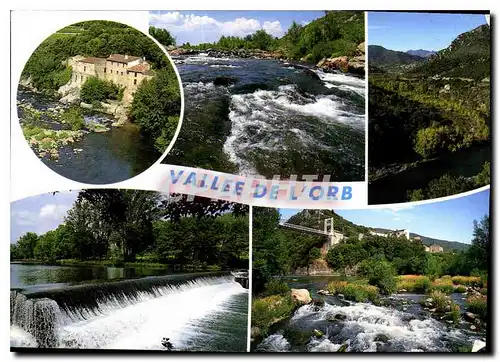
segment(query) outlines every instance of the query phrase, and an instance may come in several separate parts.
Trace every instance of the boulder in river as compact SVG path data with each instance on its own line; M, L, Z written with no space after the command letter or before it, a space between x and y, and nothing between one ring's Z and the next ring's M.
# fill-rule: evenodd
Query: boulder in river
M331 294L326 290L321 290L323 289L317 291L318 296L319 295L327 295Z
M465 312L464 315L464 319L470 322L474 322L476 318L476 315L470 312Z
M311 299L309 291L306 289L291 289L291 297L295 300L299 302L304 304L308 304L311 303L312 299Z
M219 86L228 86L233 84L236 83L237 80L234 78L233 77L219 76L220 77L216 77L214 81L214 85Z

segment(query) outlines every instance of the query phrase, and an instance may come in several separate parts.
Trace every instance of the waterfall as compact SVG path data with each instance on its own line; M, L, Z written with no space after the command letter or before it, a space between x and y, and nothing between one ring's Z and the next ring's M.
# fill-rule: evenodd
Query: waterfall
M181 275L145 278L134 280L62 288L31 293L15 290L11 291L11 347L32 346L31 340L35 340L37 347L46 348L57 347L61 348L162 349L161 340L168 336L176 348L181 348L184 336L197 332L193 320L209 316L215 313L224 313L225 308L234 296L249 293L231 275L220 273L213 273L209 276L205 275ZM246 335L246 324L241 328Z

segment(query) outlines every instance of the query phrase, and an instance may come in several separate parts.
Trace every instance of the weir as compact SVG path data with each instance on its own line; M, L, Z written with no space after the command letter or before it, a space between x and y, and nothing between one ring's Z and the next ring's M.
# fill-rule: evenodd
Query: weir
M236 277L227 272L211 272L207 273L183 274L154 277L148 277L139 279L64 287L41 291L31 292L18 289L11 290L10 300L11 308L11 325L21 328L33 337L40 348L51 348L60 346L58 331L61 327L77 322L107 315L121 309L143 302L147 302L170 295L204 287L236 283Z

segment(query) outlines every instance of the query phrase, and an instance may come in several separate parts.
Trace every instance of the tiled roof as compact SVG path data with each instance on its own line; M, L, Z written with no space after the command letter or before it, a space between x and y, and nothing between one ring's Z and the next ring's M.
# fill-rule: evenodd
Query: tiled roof
M107 60L103 58L91 57L86 57L88 58L81 59L80 62L87 63L95 64L98 63L103 63Z
M111 54L107 59L108 61L112 61L122 63L127 63L140 59L140 57L127 55L117 54Z
M127 69L129 71L135 72L144 73L149 69L149 64L145 63L140 63L142 64L138 64Z

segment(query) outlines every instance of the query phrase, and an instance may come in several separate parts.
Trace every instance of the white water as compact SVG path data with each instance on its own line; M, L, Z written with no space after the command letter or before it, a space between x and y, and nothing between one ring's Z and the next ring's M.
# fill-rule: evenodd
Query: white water
M362 79L352 76L346 74L338 73L326 73L320 70L317 70L316 73L324 83L326 87L331 88L337 88L342 90L347 91L353 92L365 98L365 90L366 80Z
M450 329L445 325L434 319L430 318L422 320L416 319L410 314L387 308L364 303L357 303L349 306L338 306L327 304L318 310L311 306L304 306L298 309L290 321L290 326L308 324L313 330L315 323L326 321L328 316L339 314L346 316L340 328L328 327L324 336L319 338L311 337L307 345L307 350L313 352L333 352L338 350L344 342L348 344L347 351L377 352L377 347L385 343L390 344L389 351L447 351L446 346L443 342L444 338L451 340L464 341L469 338L457 329ZM290 349L289 343L280 332L268 337L258 346L258 350L277 351L284 351ZM387 342L375 341L380 334L388 338Z
M329 150L332 146L321 142L305 127L310 125L298 122L294 124L289 122L299 116L314 116L327 127L331 127L340 124L361 130L365 127L365 114L357 114L349 111L344 101L335 95L323 95L317 96L299 93L295 85L282 85L276 91L260 90L247 94L237 94L231 96L229 119L231 120L232 128L223 148L231 161L239 166L240 174L247 175L257 175L254 167L240 155L252 149L275 151L279 150L287 151L283 141L287 134L293 133L303 148L321 148ZM254 136L248 136L249 127L256 133L260 140L256 140Z
M62 322L57 331L60 348L134 349L165 349L161 344L162 338L169 338L175 349L182 349L186 335L197 333L196 326L196 320L208 316L212 313L225 311L224 306L232 296L248 292L240 285L229 278L222 280L216 279L197 280L175 287L162 287L155 289L160 297L154 297L148 293L141 293L137 299L110 300L101 304L99 312L81 309L76 313L61 316ZM34 338L16 326L11 326L11 346L36 346Z

